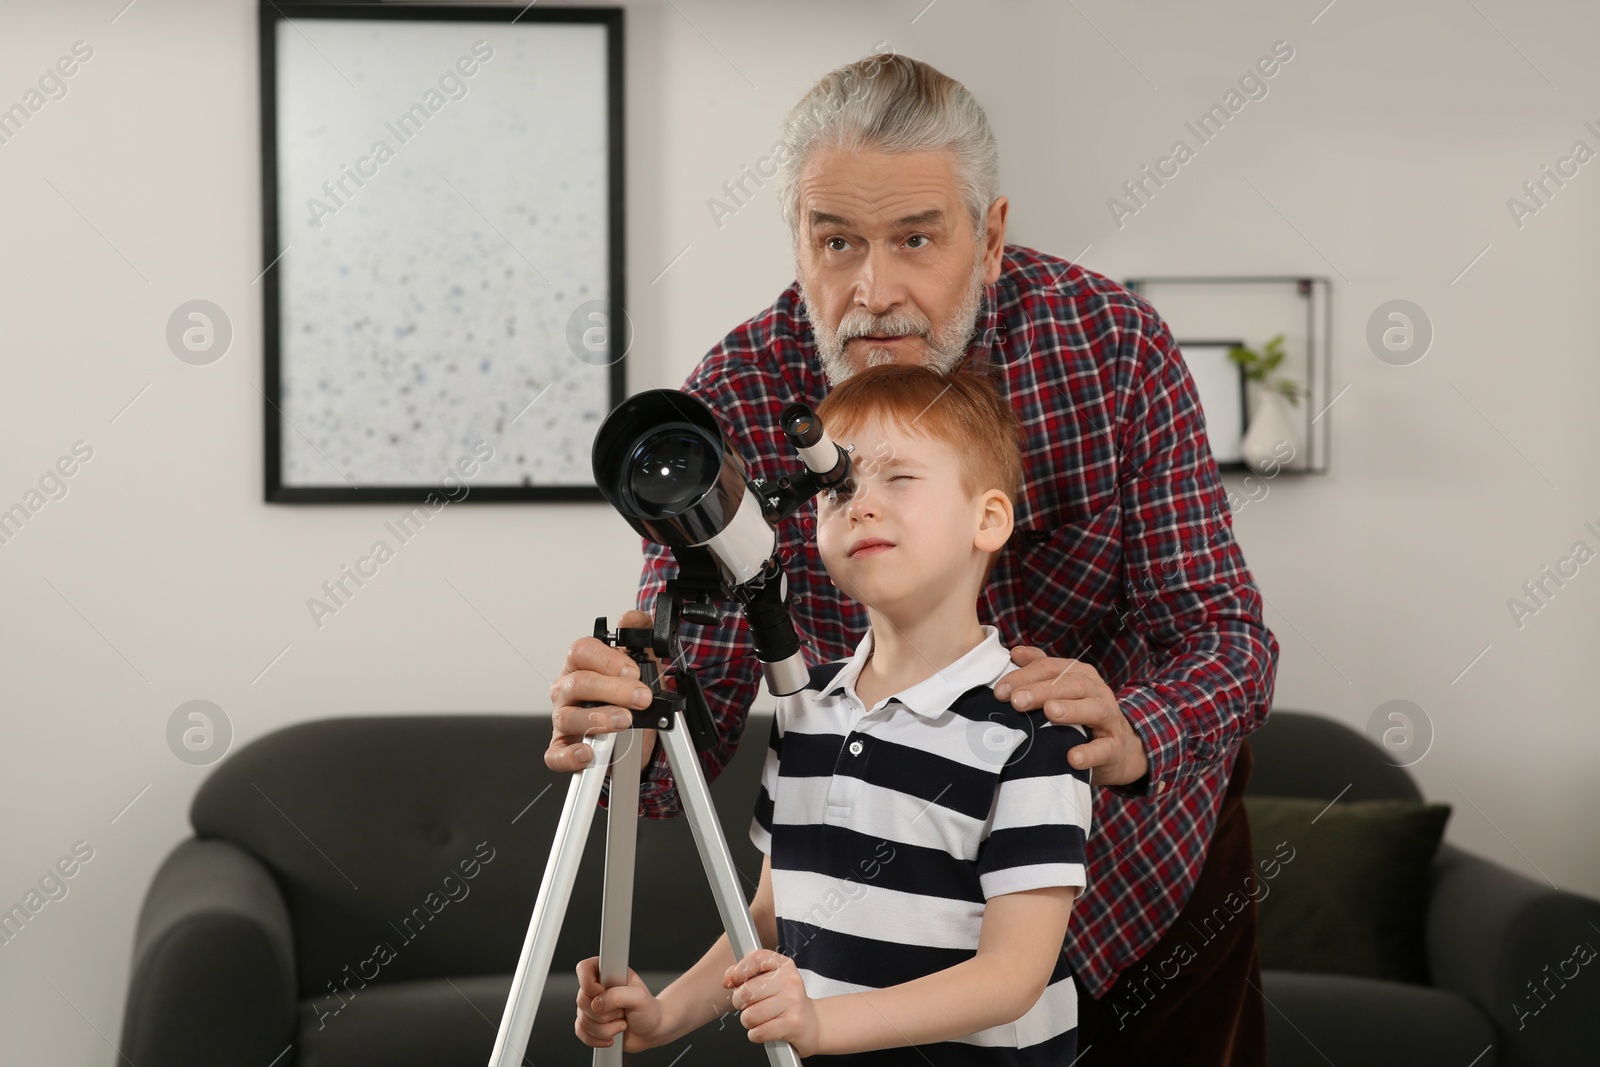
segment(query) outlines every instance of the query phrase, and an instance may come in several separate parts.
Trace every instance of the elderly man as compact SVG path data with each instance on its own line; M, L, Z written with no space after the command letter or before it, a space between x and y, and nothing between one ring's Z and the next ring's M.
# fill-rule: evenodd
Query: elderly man
M979 613L1018 645L996 698L1088 730L1093 740L1072 750L1074 766L1090 768L1096 788L1088 879L1063 947L1079 985L1082 1064L1264 1064L1265 1058L1250 844L1241 795L1252 764L1245 736L1261 724L1270 705L1279 648L1237 544L1191 378L1169 330L1150 305L1107 278L1061 259L1004 242L1008 201L997 194L997 146L982 109L963 86L922 62L889 54L852 63L825 76L787 117L778 191L791 230L798 282L711 350L682 387L717 410L757 479L773 478L794 463L778 415L793 400L816 405L829 387L865 366L895 360L991 375L1021 419L1025 472L1014 532L987 584ZM573 642L552 693L554 735L545 760L552 769L578 772L593 755L584 736L627 725L626 711L650 702L626 653L588 636ZM780 531L795 624L813 663L850 657L868 624L867 611L831 585L816 549L813 507ZM743 618L684 633L687 658L697 666L721 739L702 759L708 776L717 775L738 744L761 678ZM648 818L676 815L678 803L664 755L653 750L639 803ZM638 606L647 609L676 567L669 551L647 541ZM621 625L649 625L636 610Z

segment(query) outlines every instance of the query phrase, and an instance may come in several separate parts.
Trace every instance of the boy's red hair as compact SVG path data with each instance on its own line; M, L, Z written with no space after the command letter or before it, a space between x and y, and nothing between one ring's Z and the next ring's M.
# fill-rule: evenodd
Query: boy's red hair
M1019 421L1010 403L1000 395L991 380L982 374L958 371L945 375L922 365L894 363L869 367L857 372L832 389L815 409L830 437L839 442L872 415L906 433L941 441L961 458L961 486L970 498L987 489L1001 489L1015 508L1023 484ZM873 457L858 450L852 457L854 463L869 463Z

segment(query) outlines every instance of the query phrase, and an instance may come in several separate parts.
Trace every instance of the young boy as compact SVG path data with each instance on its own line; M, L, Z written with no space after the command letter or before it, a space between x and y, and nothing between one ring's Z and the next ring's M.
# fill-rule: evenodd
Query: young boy
M995 627L978 623L976 604L997 552L1009 539L1022 475L1016 415L985 378L967 372L946 376L915 364L869 367L843 381L817 409L832 439L854 448L851 480L818 500L818 551L835 586L868 608L870 625L852 658L813 667L808 688L779 700L751 836L766 855L751 912L764 947L735 962L725 934L696 965L654 998L633 973L627 986L602 988L593 956L579 965L578 1037L597 1048L624 1032L625 1052L666 1044L734 1009L754 1042L783 1040L818 1063L1071 1064L1076 1058L1076 993L1061 947L1074 896L1083 885L1090 802L1087 772L1070 769L1066 752L1086 734L995 700L992 684L1015 667Z

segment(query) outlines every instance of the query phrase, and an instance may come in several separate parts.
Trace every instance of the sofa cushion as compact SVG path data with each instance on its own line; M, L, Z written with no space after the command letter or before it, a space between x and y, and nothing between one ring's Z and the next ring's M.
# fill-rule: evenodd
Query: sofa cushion
M1302 974L1271 970L1263 971L1263 991L1267 1001L1268 1067L1297 1067L1301 1065L1360 1064L1364 1067L1411 1067L1418 1064L1452 1064L1461 1067L1493 1067L1497 1061L1496 1032L1487 1017L1464 997L1420 986L1344 976Z
M1450 810L1449 806L1396 800L1328 804L1320 800L1247 795L1246 804L1256 855L1272 857L1277 870L1258 884L1259 939L1262 967L1421 983L1428 981L1425 927L1432 863Z

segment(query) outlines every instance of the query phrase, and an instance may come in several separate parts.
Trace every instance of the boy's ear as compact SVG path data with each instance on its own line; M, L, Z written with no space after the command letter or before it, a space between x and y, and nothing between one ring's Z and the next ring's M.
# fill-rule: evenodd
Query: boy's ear
M1009 539L1014 528L1014 509L1009 497L1001 490L993 489L985 492L980 499L982 510L980 514L978 531L974 541L974 547L986 552L998 551Z

